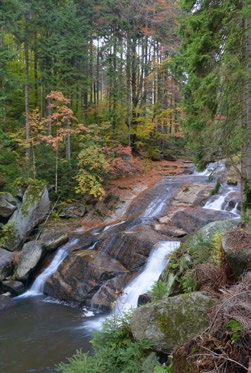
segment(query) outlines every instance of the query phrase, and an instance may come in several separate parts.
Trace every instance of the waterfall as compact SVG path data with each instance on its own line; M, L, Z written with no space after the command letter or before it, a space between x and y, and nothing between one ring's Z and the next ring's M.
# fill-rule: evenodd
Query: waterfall
M164 269L168 261L168 255L180 246L180 241L165 241L159 243L157 247L152 252L149 257L146 265L143 271L133 280L128 284L124 290L122 296L118 300L116 304L115 311L119 312L123 312L131 308L137 307L138 299L140 295L145 293L150 290L155 281L157 281L161 273Z
M194 174L194 175L205 176L213 176L216 174L218 174L226 169L226 167L224 161L219 161L217 162L212 162L207 165L204 171L200 172L195 171Z
M78 240L76 239L67 243L58 250L50 264L36 279L32 285L30 289L23 294L18 297L18 298L22 298L40 295L43 294L44 285L47 279L55 272L66 257L68 256L70 247L75 244L76 244Z
M216 196L212 196L206 203L203 207L203 208L210 209L217 211L227 211L227 209L229 202L226 202L231 194L232 193L238 191L238 188L236 188L230 187L226 185L225 184L224 189L228 189L224 193ZM238 218L239 214L237 208L238 207L238 203L236 203L234 208L231 211L232 214L237 216Z
M153 249L149 257L146 265L143 271L133 280L128 284L124 290L122 295L118 299L115 306L115 313L122 314L129 309L137 307L138 297L143 294L150 290L155 281L157 281L161 273L164 269L168 261L168 255L180 246L180 241L165 241L159 243L157 247ZM90 320L85 321L84 327L90 330L102 330L102 325L105 320L107 316L103 316Z
M226 197L225 195L219 195L217 198L212 201L211 200L207 201L204 207L202 208L210 209L218 211L222 210L223 205Z

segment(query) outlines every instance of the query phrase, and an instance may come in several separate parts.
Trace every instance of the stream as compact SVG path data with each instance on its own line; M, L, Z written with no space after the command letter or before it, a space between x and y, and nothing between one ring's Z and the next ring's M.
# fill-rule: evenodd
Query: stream
M70 357L80 347L83 351L91 351L90 339L92 338L92 331L100 328L106 315L99 314L96 310L80 308L43 295L43 286L45 282L55 271L68 254L72 246L76 244L78 237L69 242L57 251L49 266L40 274L26 293L16 298L16 306L0 314L0 373L48 373L55 372L55 364L61 361L66 361L66 357ZM166 210L170 200L181 185L188 182L208 182L208 177L211 172L208 168L204 173L197 173L172 177L165 177L151 190L143 195L139 201L129 209L126 221L121 222L117 228L122 230L126 228L141 225L158 216ZM158 278L167 263L167 255L179 246L179 241L163 241L154 247L144 268L132 282L128 284L116 305L118 312L123 312L128 308L137 306L138 296L150 289L153 284ZM237 188L225 186L220 194L209 200L204 208L219 210L225 209L227 205L225 201L228 194ZM101 232L108 231L114 226L106 226ZM234 216L239 217L236 208L232 211ZM99 230L93 232L98 241Z

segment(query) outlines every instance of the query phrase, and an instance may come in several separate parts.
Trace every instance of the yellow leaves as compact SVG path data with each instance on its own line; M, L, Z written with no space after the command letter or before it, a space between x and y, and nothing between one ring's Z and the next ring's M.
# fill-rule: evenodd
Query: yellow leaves
M101 177L99 177L83 169L82 168L76 179L78 183L78 187L76 189L76 193L80 194L81 193L85 195L92 195L100 200L102 200L105 195L105 192L103 187L101 183L102 181Z

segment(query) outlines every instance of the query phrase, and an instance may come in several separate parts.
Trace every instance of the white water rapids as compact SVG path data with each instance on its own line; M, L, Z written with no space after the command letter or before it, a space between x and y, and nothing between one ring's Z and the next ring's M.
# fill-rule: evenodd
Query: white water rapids
M155 281L157 281L161 273L164 269L168 261L168 255L180 246L180 241L166 241L158 244L157 248L154 248L148 259L147 263L143 271L131 282L127 285L123 292L122 296L117 301L115 310L118 312L123 312L133 307L137 307L138 299L140 295L145 293L150 290Z
M142 272L133 280L126 286L122 295L118 299L116 303L114 311L115 315L121 315L125 312L133 308L137 308L138 299L140 295L145 293L150 290L153 285L155 281L157 281L161 273L164 269L168 262L168 256L176 249L180 246L180 241L163 241L158 244L152 251L144 268ZM92 320L85 321L85 326L90 330L98 330L102 329L102 325L106 318L104 315L100 317Z

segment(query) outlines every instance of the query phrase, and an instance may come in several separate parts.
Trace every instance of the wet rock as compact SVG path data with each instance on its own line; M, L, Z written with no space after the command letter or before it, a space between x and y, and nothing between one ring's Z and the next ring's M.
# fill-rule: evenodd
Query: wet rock
M162 300L157 302L144 305L140 307L133 312L131 323L131 329L133 336L136 340L145 339L149 340L152 344L155 350L166 353L169 353L205 330L208 326L208 322L207 315L209 310L215 302L208 294L200 292L193 292L195 293L184 294Z
M111 311L117 303L119 311L119 297L123 294L123 290L132 278L132 274L125 273L127 274L120 275L105 282L94 295L91 300L91 306L99 309L103 311Z
M218 211L197 207L196 209L192 208L187 208L176 212L173 216L171 221L173 225L190 233L192 233L211 222L215 221L226 220L233 218L233 214L232 216L231 213L223 211Z
M16 305L16 303L14 299L9 297L10 296L4 295L0 295L0 312L3 311L5 311L12 307Z
M69 241L69 236L65 233L61 232L49 231L42 235L41 236L39 240L41 243L43 249L47 251L52 251L56 249Z
M13 264L12 263L12 253L2 248L0 248L0 282L12 273Z
M21 253L20 260L16 272L16 278L22 280L26 280L31 272L35 269L40 260L42 256L43 251L40 243L36 241L30 241L24 245Z
M9 193L0 193L0 217L7 218L9 218L17 208L18 203L16 199Z
M204 201L210 197L210 191L214 188L210 185L198 183L193 183L184 186L181 191L177 194L172 202L172 206L178 207L179 206L194 206L199 205Z
M42 222L49 211L50 207L50 204L47 187L41 187L29 186L26 191L23 198L22 204L14 213L9 220L10 223L13 223L13 233L11 238L7 241L6 247L8 250L13 251L19 248L22 243L26 240L30 233L38 224Z
M236 228L226 233L222 238L222 247L225 253L227 262L231 268L234 275L236 279L237 279L247 271L251 269L251 235L244 230L239 228Z
M143 294L141 294L138 299L138 306L140 306L151 302L152 300L151 296L149 294L145 293Z
M129 272L118 261L110 257L109 255L92 250L86 250L74 252L62 263L58 269L45 284L44 291L47 294L54 297L69 301L75 301L83 303L90 303L92 297L105 282L111 278L123 275Z
M185 230L177 228L177 227L165 224L155 224L154 229L159 232L163 234L167 235L171 237L175 237L179 238L183 237L188 234L187 233Z
M134 229L121 232L107 238L103 243L103 250L112 257L119 261L122 265L130 271L136 271L145 264L149 255L155 244L164 239L164 237L157 233L152 230L150 226L145 226Z
M240 212L241 208L240 195L238 192L231 192L233 193L229 193L225 199L226 206L225 207L226 210L230 211L235 208Z
M11 280L7 280L2 282L2 286L1 287L3 291L9 292L13 295L16 296L22 294L25 290L24 285L22 282L18 281Z

